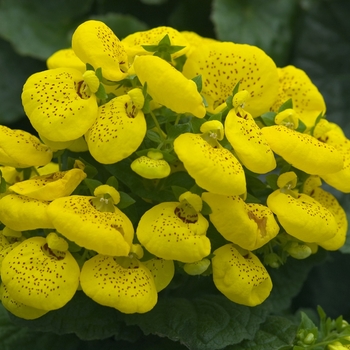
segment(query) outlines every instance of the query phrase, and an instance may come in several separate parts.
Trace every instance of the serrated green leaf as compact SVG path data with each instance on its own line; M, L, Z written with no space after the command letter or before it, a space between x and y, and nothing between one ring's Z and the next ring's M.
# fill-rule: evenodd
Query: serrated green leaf
M266 320L261 326L255 336L253 340L248 341L244 341L240 344L235 346L229 346L224 350L275 350L279 349L287 348L291 349L297 330L297 326L292 322L289 319L278 316L269 316Z
M11 43L17 52L24 56L28 56L45 60L53 53L58 50L63 48L70 47L70 34L81 21L82 17L87 14L93 4L93 0L77 0L73 2L69 0L63 0L58 2L52 1L31 0L30 2L23 0L4 0L0 2L0 35Z
M221 349L226 346L239 343L245 339L253 339L261 324L267 316L268 308L263 305L251 308L236 304L230 301L222 295L214 295L204 294L204 295L192 298L180 297L165 297L160 299L154 309L148 313L143 315L134 314L126 317L127 324L132 325L138 325L146 335L151 334L159 334L184 344L191 350L212 350Z

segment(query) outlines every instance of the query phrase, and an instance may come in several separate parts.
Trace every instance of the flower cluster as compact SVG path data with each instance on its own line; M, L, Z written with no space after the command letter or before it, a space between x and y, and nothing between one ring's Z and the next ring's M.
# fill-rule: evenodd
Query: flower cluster
M175 273L211 277L217 289L233 302L249 306L259 305L268 297L273 288L267 268L277 268L291 257L304 260L319 249L337 250L344 244L347 230L347 216L334 195L322 188L323 182L345 193L350 192L350 143L339 126L325 119L326 108L322 96L304 72L293 66L277 68L272 59L257 47L205 38L191 32L181 32L169 27L160 27L130 35L121 40L103 22L91 20L81 24L72 35L72 47L55 52L47 61L48 69L30 76L23 87L22 100L24 110L37 135L0 126L0 230L1 301L5 308L18 317L35 319L68 303L79 289L96 302L126 313L146 313L156 305L159 293L170 284Z

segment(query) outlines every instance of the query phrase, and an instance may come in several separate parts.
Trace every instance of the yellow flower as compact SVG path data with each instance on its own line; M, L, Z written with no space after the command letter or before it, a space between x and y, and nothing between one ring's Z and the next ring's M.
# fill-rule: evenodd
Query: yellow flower
M153 99L155 101L169 108L177 113L190 113L199 118L203 118L206 113L202 98L198 91L195 82L186 78L169 63L157 56L139 56L135 58L134 65L135 72L141 83L143 85L147 82L147 92Z
M0 271L1 273L2 262L5 257L11 250L22 242L25 238L23 237L21 232L12 230L7 227L5 227L3 231L0 231ZM12 236L7 234L15 234Z
M171 171L170 165L164 160L161 152L149 151L146 156L142 156L134 160L130 165L132 170L136 173L144 178L151 179L158 179L167 177Z
M98 113L98 117L95 122L88 131L85 136L88 147L91 154L97 161L103 164L112 164L128 157L138 148L143 140L147 130L146 123L142 110L137 109L128 95L123 95L113 99L107 103L99 107Z
M54 227L47 213L47 209L49 202L39 200L16 194L8 194L0 199L0 221L11 229L18 231L34 230L40 228L54 228Z
M48 58L46 62L48 69L52 69L66 67L73 68L80 71L83 74L86 70L86 64L83 63L76 55L72 48L68 48L66 49L62 49L57 51Z
M29 320L37 319L38 318L49 312L50 311L31 307L15 300L10 296L6 287L3 283L0 286L0 299L2 304L5 308L7 310L17 317Z
M173 277L175 272L175 268L173 260L167 260L155 257L149 260L142 262L152 273L156 288L157 292L159 292L167 287L171 281Z
M23 87L22 98L22 102L25 112L33 126L37 130L39 134L52 141L67 141L74 140L85 134L97 117L98 107L95 94L87 95L84 90L86 86L82 73L75 69L71 68L57 68L33 74L28 79Z
M213 277L214 283L219 291L224 294L227 298L236 303L248 306L255 306L261 304L270 294L272 287L271 279L265 268L257 257L252 253L248 251L242 251L235 248L233 244L227 244L214 251L214 258L212 259Z
M201 260L193 263L188 263L184 264L183 268L186 273L193 276L198 275L200 275L206 271L210 265L210 260L206 258L205 258Z
M320 187L314 185L309 188L309 190L305 191L305 187L307 187L307 182L312 181L312 179L308 179L304 186L304 192L309 195L316 200L333 214L337 224L337 231L334 237L333 237L328 240L320 241L316 241L316 243L326 250L337 250L343 246L345 242L348 228L348 223L346 214L344 210L335 197L330 193L324 190Z
M102 305L112 307L126 314L137 313L144 313L150 311L155 305L157 301L157 291L152 274L145 265L135 258L116 258L99 254L84 263L80 277L81 286L85 294L98 303Z
M195 262L209 255L211 247L210 240L206 237L206 233L208 226L207 220L200 213L199 214L187 200L184 199L180 202L167 202L161 203L153 207L143 214L138 224L136 232L139 241L147 250L158 257L168 260L176 260L184 262Z
M7 184L11 185L19 181L23 180L23 172L19 171L14 167L10 166L0 166L1 175L0 178L0 182L3 180L5 180Z
M19 130L13 130L5 126L0 125L0 165L9 166L17 168L25 168L33 166L41 166L50 162L52 158L52 150L48 147L40 142L38 138L25 131Z
M301 133L291 129L283 125L276 125L262 128L261 131L273 151L282 157L293 166L311 175L322 175L336 172L342 169L343 165L343 161L341 153L337 151L334 147L319 141L311 135Z
M279 227L271 210L264 205L251 203L247 204L238 196L226 196L205 192L202 195L203 200L209 205L212 211L210 215L210 220L218 231L226 239L234 243L247 250L254 250L261 247L275 237L279 231Z
M58 309L64 306L74 295L78 287L80 271L78 264L69 251L54 252L50 249L46 240L44 237L33 237L26 240L17 246L7 254L3 261L1 272L1 278L8 291L9 295L15 300L28 306L39 309L48 311Z
M72 39L72 48L79 59L86 64L90 64L95 70L102 67L102 74L104 78L113 81L120 81L126 77L128 69L128 58L124 46L113 32L107 25L100 21L90 20L79 25L73 34Z
M277 96L278 88L278 76L277 69L272 59L257 47L226 42L221 42L200 46L194 50L188 58L183 68L183 73L187 78L191 79L196 76L202 75L203 88L201 92L208 104L208 111L213 112L219 106L224 103L231 94L235 86L240 82L240 89L249 91L249 97L246 101L244 109L254 117L256 117L269 110Z
M233 108L228 114L225 120L225 133L228 140L234 149L237 156L246 168L256 173L263 174L275 169L276 165L275 157L269 145L258 126L251 115L242 109L237 113Z
M185 38L190 45L188 52L187 51L186 56L189 57L194 50L198 47L205 45L216 43L218 43L218 41L214 39L211 38L203 37L194 32L188 31L180 31L181 35Z
M93 200L97 197L72 195L73 196L59 198L50 203L47 211L54 227L63 235L80 246L93 250L101 254L116 256L128 256L131 244L133 239L134 231L132 224L126 215L116 207L112 206L114 211L101 212L94 207Z
M59 142L61 141L52 141L41 135L39 135L41 140L54 151L67 149L73 152L84 152L88 150L88 147L84 137L79 137L78 139L67 141Z
M244 171L241 165L231 152L222 146L214 139L210 140L210 134L207 142L200 134L184 133L177 137L174 142L174 150L189 174L196 182L202 188L214 193L232 195L240 195L246 193L246 183Z
M313 126L317 118L321 113L324 114L326 110L325 101L315 85L311 81L305 72L291 65L283 68L278 68L279 82L279 88L278 95L271 108L272 111L278 112L279 107L285 102L291 98L293 103L293 108L303 122L309 128Z
M280 223L287 233L305 242L321 242L332 238L336 235L338 228L336 220L333 214L319 202L311 197L303 193L283 193L283 190L278 189L268 196L267 203L268 207L275 213Z
M44 201L51 201L60 197L69 196L86 176L83 170L79 169L73 169L66 171L56 172L51 174L33 177L28 180L19 182L9 187L9 190L21 195Z
M171 46L183 46L183 48L179 50L172 54L172 58L174 59L185 54L189 48L189 44L185 37L179 32L175 29L170 27L165 26L161 26L144 31L140 31L129 35L122 40L123 45L124 44L130 61L132 61L136 55L152 55L153 52L148 51L141 46L148 45L158 45L165 35L168 35L170 40Z

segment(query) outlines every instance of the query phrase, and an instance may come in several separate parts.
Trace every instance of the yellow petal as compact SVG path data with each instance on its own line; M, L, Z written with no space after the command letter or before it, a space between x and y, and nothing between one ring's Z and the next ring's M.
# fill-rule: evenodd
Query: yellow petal
M25 131L19 130L13 130L5 126L0 125L0 165L9 166L17 168L24 168L34 166L41 166L50 162L52 158L52 150L48 147L40 142L38 138Z
M123 95L113 99L99 108L98 117L95 122L85 136L88 147L91 154L97 161L103 164L111 164L126 158L137 150L143 140L147 130L146 123L143 112L135 108L129 95Z
M246 168L256 173L263 174L273 170L276 166L275 158L270 146L263 135L260 129L250 114L242 110L238 114L232 109L228 114L225 120L225 133L228 140L234 149L237 156Z
M128 256L133 238L134 230L131 222L125 214L115 207L115 212L100 212L92 205L91 200L96 197L71 195L73 196L59 198L50 203L48 210L48 215L51 219L54 226L60 233L70 240L81 246L95 251L101 254L116 256Z
M39 200L15 194L8 194L0 199L0 221L13 230L20 231L32 230L40 228L55 228L47 214L47 209L49 202Z
M202 98L197 89L195 82L186 78L170 64L164 60L156 56L139 56L135 58L134 67L136 73L142 85L147 84L147 93L152 96L153 100L169 108L177 113L190 113L199 118L203 118L206 113Z
M310 79L304 71L293 66L290 65L283 68L278 68L279 80L280 81L278 95L271 109L273 111L278 112L279 107L285 102L291 98L293 102L293 108L307 127L312 127L320 113L324 114L326 110L325 101L315 85L311 81Z
M207 192L202 193L203 200L208 203L212 211L210 215L210 220L218 231L226 239L234 243L247 250L254 250L261 247L275 237L279 231L279 227L271 210L263 205L257 204L246 204L239 196L227 196L219 195Z
M41 135L52 141L67 141L74 140L85 134L94 121L97 117L98 107L95 94L88 95L84 95L83 88L83 77L80 71L70 68L56 68L31 75L26 82L23 88L22 97L22 102L25 112L33 126L38 132Z
M10 312L17 317L29 320L37 319L47 313L49 311L31 307L17 301L12 298L8 292L6 286L2 283L0 286L0 297L2 305Z
M267 203L268 207L277 215L278 220L288 234L305 242L321 242L332 238L335 236L338 229L337 223L333 214L319 202L307 195L302 193L297 195L297 198L289 194L277 190L268 196Z
M111 257L98 254L84 263L80 278L81 286L85 294L98 303L102 305L112 307L126 314L137 313L144 313L150 311L155 305L157 301L157 293L152 274L144 264L134 259L129 259L129 263L121 265L118 260Z
M151 179L159 179L167 177L171 171L170 165L166 161L162 159L156 160L158 159L152 159L145 156L141 156L133 161L130 166L133 171L144 178Z
M62 49L57 51L48 58L46 62L48 68L51 69L66 67L73 68L80 71L83 74L86 70L86 64L83 63L76 55L72 48L68 48L66 49Z
M311 175L322 175L336 172L342 169L343 165L343 161L341 153L337 151L334 147L319 141L310 135L297 132L282 125L276 125L272 126L261 128L262 133L265 137L270 145L273 151L282 157L293 166Z
M71 194L86 176L83 170L79 169L72 169L67 171L57 172L48 175L36 176L28 180L19 182L9 187L10 190L18 194L44 201L51 201L57 198L67 196Z
M103 77L112 81L118 81L125 78L128 68L128 58L124 46L113 32L107 25L100 21L90 20L79 25L73 34L72 39L72 48L79 59L86 64L87 63L93 66L95 70L101 67Z
M78 264L68 250L63 257L58 258L52 255L46 255L44 251L46 243L45 237L33 237L26 240L16 247L4 258L1 271L1 278L12 298L19 302L37 309L48 310L54 310L63 307L66 303L72 299L78 287L80 270Z
M176 138L174 142L174 149L179 158L183 163L190 176L194 179L199 186L211 192L225 195L239 195L246 192L246 186L245 175L242 166L230 151L222 147L214 148L198 134L185 133Z
M173 260L167 260L155 257L155 258L148 260L142 263L151 271L153 276L156 287L157 292L159 292L167 287L171 281L173 277L175 272L175 268Z
M227 244L214 251L214 258L212 259L213 275L213 279L217 289L233 302L248 306L255 306L261 304L270 294L272 287L271 279L265 268L257 257L253 253L249 252L242 254L231 244Z
M187 78L191 79L196 76L202 75L203 87L201 92L205 97L208 104L208 109L211 113L230 96L235 86L240 82L240 89L249 91L249 97L246 101L244 109L254 117L256 117L267 111L276 99L278 90L278 72L273 60L260 49L256 47L248 45L237 44L226 42L220 42L199 47L190 54L183 68L183 73Z
M158 257L168 260L178 260L184 262L195 262L209 255L211 247L210 240L205 236L208 226L208 221L198 212L198 219L191 222L187 222L181 216L176 214L176 210L179 202L164 202L153 207L143 214L138 224L136 232L139 241L147 250Z

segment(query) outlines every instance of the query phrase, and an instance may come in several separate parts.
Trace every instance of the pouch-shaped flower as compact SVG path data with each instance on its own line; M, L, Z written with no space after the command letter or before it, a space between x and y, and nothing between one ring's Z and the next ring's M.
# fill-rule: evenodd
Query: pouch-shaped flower
M147 130L145 118L143 112L135 107L129 95L122 95L111 100L107 103L99 107L97 119L88 131L85 136L86 141L91 155L99 162L103 164L110 164L115 163L127 157L137 150L144 138Z
M86 64L92 65L95 70L102 67L102 73L104 78L113 81L120 81L126 77L128 69L128 58L124 46L110 28L104 22L93 20L88 20L79 25L73 34L72 39L72 48L79 59Z
M47 146L40 142L38 138L25 131L19 130L13 130L5 126L0 125L0 165L9 166L17 168L25 168L33 166L43 166L50 162L52 158L52 150Z
M46 63L48 68L51 69L66 67L73 68L80 71L83 74L86 70L86 64L83 63L76 55L73 49L71 48L65 48L67 49L62 49L57 51L50 56L47 60Z
M232 108L225 119L225 135L232 146L237 156L243 164L246 167L251 171L256 173L263 174L273 170L276 166L275 157L270 146L263 135L260 129L250 114L241 109L238 113Z
M183 73L187 78L191 79L198 75L202 76L203 85L201 93L205 98L208 104L208 111L212 112L225 101L231 94L238 82L240 83L240 89L248 90L249 94L245 104L244 109L254 117L256 117L267 111L276 99L278 90L278 74L276 66L272 59L263 51L257 47L248 45L229 43L231 42L220 42L212 44L203 45L194 50L188 58L183 68Z
M114 207L114 212L102 212L95 208L92 201L97 197L72 195L73 196L59 198L51 202L47 210L48 215L57 231L80 246L93 250L101 254L116 256L128 256L134 235L134 230L131 222L127 216L116 207Z
M322 175L336 172L342 169L343 165L343 156L334 147L319 141L311 135L301 133L291 129L283 125L275 125L260 129L273 151L282 157L293 166L311 175Z
M86 176L83 170L77 168L64 171L56 172L48 175L36 176L28 180L19 182L9 187L9 190L21 195L44 201L51 201L60 197L69 196Z
M37 319L38 318L49 312L50 311L31 307L17 301L12 298L9 294L6 286L2 283L0 286L0 299L2 304L5 308L7 310L17 317L29 320Z
M293 103L293 108L298 114L303 123L309 128L313 126L318 116L325 113L326 109L325 103L322 95L304 71L291 65L281 68L277 68L279 77L279 88L277 97L271 108L272 111L278 112L280 106L291 98Z
M0 221L8 227L14 230L19 231L33 230L40 228L54 228L54 227L47 213L47 209L49 202L36 199L25 196L14 194L8 194L0 199Z
M177 137L174 142L174 149L179 158L183 163L187 171L200 187L214 193L225 195L240 195L246 193L246 182L244 170L239 162L231 152L219 144L214 147L202 138L200 134L184 133Z
M205 192L201 195L203 199L211 208L210 220L221 235L226 239L234 243L247 250L254 250L261 247L275 237L279 231L279 227L271 210L267 207L261 204L251 203L247 204L238 196L226 196Z
M303 193L293 195L276 190L267 198L267 205L276 215L280 223L287 233L292 236L305 242L320 242L328 240L335 236L338 229L337 223L333 214L318 201Z
M152 274L144 264L135 258L114 258L111 256L102 255L98 254L84 263L80 277L81 286L85 294L98 303L102 305L112 307L126 314L137 313L144 313L149 311L155 306L158 297L156 288Z
M184 262L195 262L209 255L211 247L209 238L205 237L208 226L208 222L200 213L194 214L193 218L189 220L184 217L179 206L180 202L163 202L153 207L144 213L139 222L136 231L137 237L141 244L150 252L160 258L167 260L176 260Z
M269 295L272 289L272 281L267 271L256 255L248 251L242 252L236 249L233 244L227 244L214 251L214 256L212 259L213 277L214 283L218 290L226 296L227 298L236 303L248 306L255 306L261 304Z
M97 117L98 105L94 94L86 94L84 90L86 86L82 73L74 68L56 68L33 74L29 77L24 85L22 95L22 102L24 110L30 121L39 134L53 141L67 141L74 140L85 134Z
M78 287L80 271L78 264L69 251L66 251L57 256L48 246L47 240L43 237L33 237L24 241L9 252L2 262L1 278L7 289L10 296L15 300L28 306L39 309L48 311L58 309L64 306L74 295Z
M201 118L205 116L206 112L201 95L197 90L197 87L194 81L187 79L182 73L177 70L169 63L157 56L150 56L140 56L136 57L133 65L135 70L135 72L141 83L143 85L147 82L147 93L152 97L154 101L159 103L167 107L177 113L190 113L196 117Z
M157 292L159 292L168 286L172 279L175 273L175 268L173 260L167 260L155 257L149 260L142 262L151 272L153 276Z

